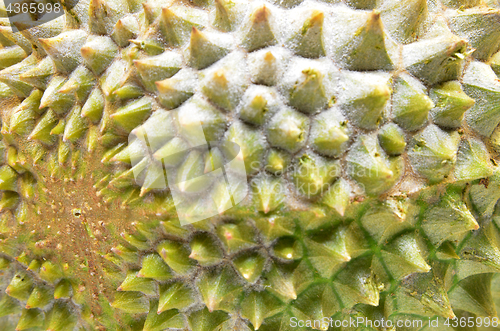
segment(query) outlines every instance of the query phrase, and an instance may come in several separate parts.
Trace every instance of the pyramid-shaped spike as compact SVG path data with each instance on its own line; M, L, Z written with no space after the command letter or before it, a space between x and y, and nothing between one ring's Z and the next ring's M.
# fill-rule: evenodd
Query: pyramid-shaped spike
M183 245L181 243L169 241L165 241L157 244L156 250L160 255L163 260L167 263L169 267L179 274L183 275L188 273L192 271L196 264L193 260L189 259L189 250Z
M474 49L473 56L480 60L488 60L493 54L499 50L500 46L500 9L495 9L484 6L455 12L449 18L450 27L454 33L468 40Z
M428 15L427 0L412 0L408 1L392 0L384 0L380 3L379 8L384 25L389 31L392 37L393 37L399 42L406 44L413 42L425 31L425 25Z
M199 9L191 8L187 8L179 6L172 6L167 8L162 8L160 19L160 30L165 40L168 44L176 46L182 44L189 39L193 28L199 30L207 25L205 12Z
M315 68L310 68L302 71L302 75L292 87L289 93L290 97L289 101L290 105L305 113L314 113L315 111L322 110L327 105L328 101L323 81L324 75L321 71Z
M217 61L229 53L229 49L225 47L220 46L213 42L209 39L207 34L201 32L195 27L193 27L191 33L190 43L189 45L187 59L189 66L190 66L196 69L203 69L209 66Z
M268 46L274 45L276 42L272 24L272 13L264 4L253 11L250 16L250 20L246 23L242 30L242 41L241 43L244 48L250 52Z
M52 76L56 71L53 60L49 57L45 57L34 67L26 71L19 75L20 80L42 90L45 90Z
M91 93L85 102L82 108L81 116L89 119L94 122L96 122L100 120L102 116L104 109L104 102L105 104L104 96L101 90L96 87Z
M467 50L467 41L450 33L448 34L442 34L438 37L412 43L403 47L403 64L408 71L425 82L430 84L434 84L455 79L460 76Z
M85 44L81 48L81 53L85 61L88 66L96 75L100 75L107 67L112 61L118 52L118 48L111 38L104 36L92 36L87 39Z
M257 172L260 167L266 147L265 139L258 133L260 132L240 122L234 122L226 133L226 140L236 144L240 147L247 174L252 174ZM226 156L230 159L234 158L235 155L231 157L231 153L227 153Z
M408 200L403 197L398 196L396 197L387 199L383 202L379 202L371 203L365 211L361 218L361 225L366 229L370 236L380 244L386 243L390 239L396 234L410 227L408 213L409 205Z
M0 49L0 69L4 69L13 65L20 62L28 56L24 50L20 47L16 45L14 46L7 47Z
M447 132L434 125L429 125L420 133L414 137L409 146L408 153L410 161L414 170L422 176L426 178L431 182L435 183L447 178L451 170L456 162L458 146L460 139L458 132Z
M219 263L222 259L222 252L219 246L217 241L210 236L206 234L199 234L192 239L190 243L191 251L189 258L196 260L200 265L205 266L210 266Z
M43 38L39 39L48 56L54 61L55 66L60 73L69 73L75 69L82 61L80 50L87 38L87 33L79 29L77 30L72 30L64 32L55 37L49 38Z
M480 228L479 231L472 233L465 239L459 252L460 259L457 263L457 273L458 279L466 278L472 275L486 273L497 273L500 269L500 249L497 242L494 226L491 222L489 224Z
M349 244L347 242L349 239L349 230L342 227L334 231L326 238L322 238L318 240L314 240L307 238L304 241L309 253L309 259L314 267L318 270L323 277L329 278L352 258L349 249Z
M266 214L278 208L285 198L283 190L283 183L278 179L271 178L268 176L262 176L255 179L252 183L254 202L258 210Z
M153 279L149 279L144 277L137 277L138 272L134 271L129 271L125 279L117 289L117 291L139 291L147 295L153 295L157 293L157 285Z
M426 210L421 226L431 242L436 246L439 246L446 240L461 233L466 233L472 230L476 230L480 227L467 207L462 198L458 193L450 192L442 197L438 204ZM445 217L451 222L443 222L443 217Z
M221 270L212 270L205 273L203 275L199 281L198 288L202 296L204 302L210 312L230 307L235 297L240 294L242 289L235 281L238 277L231 267L226 266Z
M52 133L53 128L57 125L58 121L59 121L55 113L49 108L47 111L38 122L33 130L30 135L28 139L35 139L40 141L46 144L51 144L55 141L55 137Z
M404 129L410 131L416 130L423 126L427 121L429 111L434 107L434 103L432 101L427 95L425 87L417 80L408 75L401 75L394 80L394 89L392 101L392 113L394 118L394 122Z
M64 131L63 140L66 141L76 142L80 138L81 138L88 128L88 121L84 118L82 118L81 113L81 107L77 105L73 109L70 114L67 120Z
M105 1L101 0L91 0L88 8L89 14L89 22L88 22L90 30L93 34L102 35L110 34L119 18L123 17L128 12L128 2L124 0L109 0Z
M239 256L232 261L237 271L246 281L250 283L254 283L260 276L263 270L266 259L263 255L257 252L247 253Z
M500 82L490 66L484 63L473 61L467 68L462 78L462 82L465 93L475 100L475 104L466 112L465 117L468 125L476 132L484 136L490 136L500 122L500 114L496 105L500 103Z
M454 308L470 312L479 316L496 316L496 310L494 301L491 292L491 284L492 274L477 274L469 277L461 281L455 288L450 291L449 297Z
M494 174L494 166L490 158L490 155L486 147L483 142L475 138L471 138L461 141L458 151L457 161L454 172L456 180L466 180L468 181L477 179L486 178Z
M309 118L305 115L291 109L285 108L277 113L270 121L268 126L266 129L266 135L270 144L283 149L292 153L299 151L306 143L310 124Z
M312 146L315 151L321 154L333 157L339 157L342 153L346 151L352 134L353 133L351 125L349 125L347 119L341 114L340 110L336 108L332 108L319 114L312 122L311 129Z
M24 330L38 327L42 327L44 322L44 315L42 310L38 309L24 309L19 319L18 323L16 327L16 330Z
M461 84L457 81L450 81L431 89L430 96L436 106L430 111L434 123L440 126L448 128L454 128L460 126L465 112L475 104L475 100L471 98L463 92Z
M112 120L118 124L123 128L128 131L130 131L142 123L144 119L148 117L151 111L152 107L151 99L148 97L144 97L140 99L132 102L123 107L119 108L116 112L111 115Z
M349 263L334 279L333 286L339 295L342 301L346 307L351 307L356 304L361 303L373 306L379 306L379 290L378 285L375 279L375 276L371 270L371 257L366 257L357 259Z
M323 42L323 34L322 32L323 28L324 14L321 10L311 10L308 14L303 14L306 18L298 30L293 33L291 37L287 42L290 48L298 55L309 58L317 58L325 55L325 52ZM373 60L373 53L372 58Z
M54 37L58 35L63 31L64 23L64 16L60 16L56 18L42 24L35 24L38 22L15 22L15 26L19 29L21 34L33 45L33 48L40 57L45 56L46 54L42 47L42 45L39 40L39 38L50 38Z
M303 316L304 319L313 321L314 320L324 321L336 312L340 310L340 304L331 285L327 283L321 284L314 284L307 289L297 298L292 309L292 313L296 316ZM320 325L316 324L317 329L324 331L328 330L328 323L321 323Z
M0 37L2 41L2 45L7 46L19 45L27 54L32 54L32 46L29 40L24 37L21 33L15 33L12 29L9 23L5 26L0 26Z
M255 329L258 330L261 326L266 318L274 315L279 312L283 309L283 303L277 298L266 291L259 292L253 291L248 295L246 295L241 304L242 316L250 320Z
M403 153L406 147L406 138L403 130L393 123L388 123L381 128L378 134L378 139L381 146L388 155L394 156L399 155Z
M239 1L219 0L215 0L215 14L211 24L219 30L226 32L234 30L237 25L240 21L242 8L243 3Z
M413 234L405 234L398 237L392 242L382 249L382 258L394 278L399 279L413 273L428 273L432 268L426 263L420 243L417 241L417 237Z
M322 197L321 202L336 211L340 216L344 216L346 210L350 202L351 194L351 188L349 183L343 178L339 178L328 190Z
M131 16L126 16L118 20L111 35L116 44L121 47L125 47L130 43L129 40L136 38L139 32L140 28L139 23L135 16L129 15ZM147 3L143 2L142 4L146 7Z
M384 192L391 188L399 179L402 173L403 162L401 158L388 158L378 143L377 139L373 136L364 135L358 138L347 155L348 169L348 174L359 183L363 185L366 193L372 195L376 195Z
M40 101L42 97L42 92L39 90L33 90L29 97L23 100L23 101L11 115L10 119L9 132L16 133L22 135L28 134L34 127L35 120L38 114L38 109L40 105Z
M101 77L100 82L102 91L106 99L107 98L111 98L113 93L116 89L120 87L121 81L126 74L130 67L125 60L117 60L112 63L107 69Z
M72 94L65 94L57 92L63 87L65 80L63 76L54 76L51 80L47 88L43 94L40 104L40 110L46 107L50 107L55 113L59 114L63 114L67 112L71 107L74 104L75 98Z
M161 54L153 57L148 57L133 61L141 77L142 81L148 90L155 91L155 83L157 82L171 77L179 71L182 65L182 56L173 52L165 52Z
M339 101L340 106L345 112L349 119L354 124L364 129L373 129L377 128L384 117L388 101L391 97L392 91L388 83L390 77L385 75L367 73L363 74L357 73L350 73L345 76L344 81L345 86L351 92L343 95Z
M401 285L390 299L390 308L389 312L397 312L400 314L414 314L424 316L430 316L436 314L445 318L455 319L455 315L452 308L443 283L439 276L434 271L426 273L416 273L407 277L402 281Z
M27 97L31 92L33 88L31 85L25 82L20 79L20 75L26 72L35 67L38 61L35 56L31 55L22 61L16 64L4 69L0 73L0 82L5 83L17 96L22 97Z
M83 102L87 99L89 93L95 83L95 78L91 71L84 66L85 65L81 65L75 69L68 78L68 79L60 89L59 89L58 93L75 93L77 97L78 101Z
M166 284L160 287L160 294L157 312L158 315L165 311L172 309L183 309L189 306L195 302L193 290L181 282L173 282L175 283Z
M246 76L239 72L237 68L232 68L229 64L221 68L216 68L206 73L205 77L201 82L201 91L213 102L220 107L229 111L234 109L238 105L243 94L246 89L248 84L246 80ZM233 65L239 64L242 62L237 61L229 63Z

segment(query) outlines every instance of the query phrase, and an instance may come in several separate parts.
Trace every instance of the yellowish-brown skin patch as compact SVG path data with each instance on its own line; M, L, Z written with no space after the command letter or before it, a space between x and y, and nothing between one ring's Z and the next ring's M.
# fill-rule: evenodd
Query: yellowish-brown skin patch
M100 196L94 186L101 178L95 173L110 173L110 166L102 165L99 151L92 153L85 153L82 162L78 167L85 170L79 173L78 169L72 169L70 159L61 169L62 176L51 177L47 164L49 153L57 153L57 145L48 150L43 162L33 165L32 172L37 180L37 185L28 216L23 224L19 224L3 239L18 242L30 259L48 260L62 267L64 275L78 285L77 290L90 306L92 313L99 316L102 312L98 299L102 294L108 301L113 302L113 294L119 285L104 270L115 270L115 272L125 272L105 258L106 254L113 255L112 248L118 244L117 239L123 233L135 233L133 221L143 221L149 219L147 208L130 208L119 199L107 201ZM28 156L28 145L19 138L18 151Z

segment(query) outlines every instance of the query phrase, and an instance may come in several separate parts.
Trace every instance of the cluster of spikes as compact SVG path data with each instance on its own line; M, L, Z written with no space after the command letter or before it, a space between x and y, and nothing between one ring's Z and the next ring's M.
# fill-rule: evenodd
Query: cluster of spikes
M452 318L494 319L500 286L500 176L500 4L493 0L284 0L262 1L226 0L83 0L63 9L65 14L38 26L27 16L7 19L7 6L0 6L0 103L1 107L0 180L0 330L92 330L289 331L296 330L424 330L430 318L439 320L440 330L453 330ZM240 204L226 211L227 196L210 181L197 180L181 189L196 201L186 209L195 214L203 196L208 196L222 214L190 225L181 225L171 193L164 180L171 171L179 183L206 177L228 161L224 149L197 150L200 124L205 141L234 143L240 148L248 179L248 191ZM325 319L372 321L356 327L324 324ZM149 152L129 142L129 135L147 136ZM376 327L382 319L391 321L392 327ZM457 330L481 330L459 324Z

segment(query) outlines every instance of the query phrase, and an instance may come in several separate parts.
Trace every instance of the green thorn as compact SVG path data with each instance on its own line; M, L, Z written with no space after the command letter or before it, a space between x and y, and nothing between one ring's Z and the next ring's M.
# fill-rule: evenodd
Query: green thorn
M19 75L19 78L21 81L31 85L39 89L45 90L52 76L56 71L53 61L50 57L45 57L34 67L26 71Z
M422 84L412 77L405 75L403 75L396 78L394 84L394 90L392 104L392 111L394 118L394 122L406 130L413 131L418 129L427 123L428 115L429 111L435 106L431 99L427 95L425 88Z
M462 197L457 194L449 193L442 197L439 203L429 208L425 211L421 225L427 236L434 246L440 246L446 239L452 239L457 235L463 233L467 233L472 230L477 230L479 226L474 217L462 200Z
M53 293L51 289L46 287L38 286L36 286L31 293L27 301L26 305L26 309L37 308L42 308L49 304L53 299Z
M157 245L156 251L160 254L161 257L168 265L171 268L177 273L184 275L192 271L196 263L189 259L189 251L186 247L179 243L173 242L165 241Z
M53 60L57 70L63 73L69 73L72 71L81 63L82 57L80 49L84 44L87 38L87 33L80 29L74 29L62 33L52 38L40 38L39 41L49 57Z
M164 79L164 80L155 82L156 88L158 91L159 102L168 109L172 109L176 108L186 101L194 94L197 81L197 75L195 72L188 69L184 69L171 78Z
M156 56L143 58L139 60L134 60L134 64L138 71L146 88L151 91L155 91L156 87L155 82L170 78L180 70L182 63L182 56L176 53L168 51Z
M75 99L74 94L67 94L59 93L59 90L64 86L65 78L61 76L54 76L49 83L40 101L39 110L47 107L51 108L56 114L60 115L64 114L74 105Z
M390 158L383 151L374 135L360 136L347 155L348 169L348 175L362 185L365 192L370 195L378 195L390 189L400 178L402 174L402 159L398 157Z
M417 240L415 235L411 234L405 234L398 237L385 247L382 251L382 258L393 277L397 279L400 279L412 273L426 273L430 271L431 267L426 262L422 255L424 252L421 245Z
M158 306L157 313L160 314L171 309L184 309L195 303L194 297L194 293L192 289L181 282L176 282L172 283L166 284L160 287L160 294Z
M200 265L205 266L210 266L218 263L222 261L222 253L219 247L217 242L210 236L205 234L199 234L194 237L190 242L191 252L189 258L196 260Z
M77 105L73 109L68 117L65 127L64 131L63 140L66 141L75 142L82 137L85 132L87 131L88 127L88 123L86 119L81 117L81 107Z
M35 120L38 114L38 110L42 96L42 91L35 89L15 110L11 115L10 119L9 132L21 135L26 135L34 129L35 124Z
M346 210L350 203L351 193L351 188L349 183L344 179L340 178L331 186L321 199L321 203L326 205L336 211L340 216L344 216Z
M95 79L93 74L83 65L79 65L71 74L68 79L64 84L58 91L60 93L76 93L77 98L80 102L84 102L87 98L90 91L95 83Z
M33 328L42 327L44 322L44 316L43 312L39 309L24 309L21 314L19 318L18 323L16 327L16 330L25 330Z
M140 292L116 292L114 300L111 306L117 309L123 310L125 312L134 314L141 313L145 313L149 311L149 301L146 295Z
M431 113L434 123L441 126L449 128L455 128L460 127L465 112L475 104L475 101L463 92L461 85L458 81L450 81L431 89L430 94L435 106L431 111Z
M129 40L136 38L140 30L139 23L135 17L131 15L128 15L118 20L111 35L116 44L121 47L126 47L130 43ZM148 4L145 2L142 3L145 9Z
M306 116L291 109L285 108L277 113L271 120L266 130L267 137L271 145L285 149L289 152L294 153L298 151L306 145L309 128L309 118Z
M144 97L140 99L132 102L131 102L125 106L118 109L115 113L111 114L111 119L124 129L129 132L140 124L150 115L152 108L152 103L150 97Z
M402 154L405 150L406 146L406 138L403 130L394 123L388 123L381 128L378 134L378 139L381 146L387 154L393 156Z
M458 146L460 139L458 132L446 132L434 125L429 125L420 133L415 136L411 142L408 153L410 161L414 170L427 179L432 183L438 182L448 177L449 173L456 163Z
M221 270L211 270L204 273L203 274L198 283L198 288L202 296L203 301L208 309L209 313L215 310L219 310L232 311L236 299L242 291L242 286L237 283L238 276L235 273L232 268L226 266Z
M200 29L207 25L206 18L206 14L202 9L188 8L181 6L175 6L162 8L159 24L161 32L167 44L174 46L177 46L185 42L189 39L189 34L193 28Z
M155 254L149 254L142 258L142 268L137 275L137 277L141 277L150 278L157 280L167 280L173 277L171 270L168 266L162 259L159 255Z
M247 51L251 52L261 48L273 45L277 42L270 21L272 18L270 10L264 5L262 5L254 10L250 15L249 21L245 25L243 28L243 36L241 44Z
M13 277L10 283L7 287L5 291L6 294L12 297L23 301L28 299L32 290L33 286L33 279L27 273L19 272Z
M284 187L283 182L278 179L275 179L268 176L259 176L252 181L253 194L254 200L254 204L258 210L266 214L273 211L279 207L283 202L285 198Z
M338 157L347 150L348 144L353 131L351 126L338 109L330 109L319 114L312 122L310 135L312 139L312 147L318 153L332 157Z
M476 59L483 60L487 60L497 51L500 46L499 40L500 36L500 9L484 7L482 7L467 9L462 11L458 11L452 16L448 18L451 29L458 35L469 40L474 50L472 54Z

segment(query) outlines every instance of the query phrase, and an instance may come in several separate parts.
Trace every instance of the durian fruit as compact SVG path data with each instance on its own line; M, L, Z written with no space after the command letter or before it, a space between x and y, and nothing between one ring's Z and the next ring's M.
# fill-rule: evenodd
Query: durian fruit
M0 330L142 330L239 331L344 330L493 330L499 324L496 308L500 301L500 80L500 5L494 0L254 0L126 0L61 1L65 14L43 24L31 24L32 16L0 18L0 101L1 105L0 180Z

